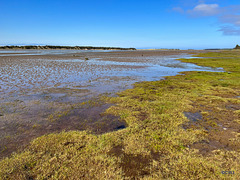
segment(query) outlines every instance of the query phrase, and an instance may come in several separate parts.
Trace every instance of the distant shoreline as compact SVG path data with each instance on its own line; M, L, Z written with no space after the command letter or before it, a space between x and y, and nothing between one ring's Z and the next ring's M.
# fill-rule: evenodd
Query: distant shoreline
M101 47L85 46L54 46L50 45L40 46L29 45L25 46L0 46L0 49L34 49L45 50L43 49L50 50L55 49L72 50L136 50L136 48L128 48L112 47Z

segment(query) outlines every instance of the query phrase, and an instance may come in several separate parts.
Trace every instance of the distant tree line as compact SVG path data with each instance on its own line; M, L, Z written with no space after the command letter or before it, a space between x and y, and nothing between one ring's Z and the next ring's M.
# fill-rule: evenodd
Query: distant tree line
M136 48L128 48L112 47L101 47L85 46L55 46L51 45L39 46L32 45L28 45L26 46L0 46L0 49L60 49L77 50L136 50Z

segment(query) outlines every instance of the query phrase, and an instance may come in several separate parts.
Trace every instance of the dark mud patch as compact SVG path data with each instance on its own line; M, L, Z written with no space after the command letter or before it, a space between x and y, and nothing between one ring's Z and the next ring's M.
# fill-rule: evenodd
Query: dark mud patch
M202 117L201 113L197 112L194 113L190 112L184 112L184 115L190 120L194 122L195 122L202 119Z
M45 134L54 133L63 131L78 130L86 130L92 132L90 133L99 134L119 130L127 127L127 124L118 117L112 115L108 115L103 112L110 107L110 104L97 104L99 105L83 106L52 112L49 109L49 112L45 114L36 114L38 111L35 112L35 117L33 112L27 114L17 115L17 119L14 121L4 121L4 123L1 123L0 140L0 158L8 156L13 152L21 150L25 148L29 143L33 139L37 137L41 136ZM24 116L26 120L22 120Z
M117 127L114 129L117 130L125 129L127 127L125 125L121 125Z
M151 151L152 152L148 155L143 155L130 153L130 154L125 152L124 150L124 146L122 145L118 145L113 147L112 148L107 154L109 154L107 155L118 157L119 161L119 165L123 171L126 178L129 179L139 179L145 176L146 175L150 175L151 173L151 165L154 160L159 162L162 156L160 153L158 153Z
M183 113L187 118L190 121L184 124L183 125L182 127L186 130L190 128L200 128L201 126L201 122L199 121L204 119L203 118L200 112L183 112Z
M135 154L128 154L124 152L124 147L120 145L112 148L108 153L108 154L112 156L116 156L121 159L120 160L119 165L122 169L125 175L125 177L127 177L131 179L139 179L136 177L140 177L139 178L150 174L150 164L152 161L153 160L151 155L146 156Z

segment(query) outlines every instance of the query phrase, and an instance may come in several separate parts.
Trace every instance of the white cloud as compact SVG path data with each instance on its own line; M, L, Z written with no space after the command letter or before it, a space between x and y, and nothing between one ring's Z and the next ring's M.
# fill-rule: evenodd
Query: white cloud
M203 4L200 4L196 6L191 10L188 10L187 13L193 16L211 16L219 14L221 11L221 10L218 4L207 4L201 3Z

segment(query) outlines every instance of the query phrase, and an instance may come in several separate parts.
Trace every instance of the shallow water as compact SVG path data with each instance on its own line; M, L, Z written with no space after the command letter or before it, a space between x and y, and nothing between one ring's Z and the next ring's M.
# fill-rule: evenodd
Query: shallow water
M125 89L120 87L116 89L116 85L124 83L127 87L133 83L139 81L148 81L159 80L166 76L171 76L183 71L221 71L221 69L214 69L207 67L202 67L189 63L185 63L175 60L177 56L174 57L144 57L146 62L127 62L107 61L97 58L88 60L78 59L55 60L47 59L28 59L27 57L23 60L17 60L7 57L0 62L0 95L6 95L9 93L28 93L40 88L45 89L54 87L55 88L71 88L78 89L82 87L87 87L88 90L94 91L98 90L100 94L111 91L117 91ZM182 55L178 58L188 57L188 55ZM108 88L104 88L107 83ZM103 81L107 81L104 84Z

